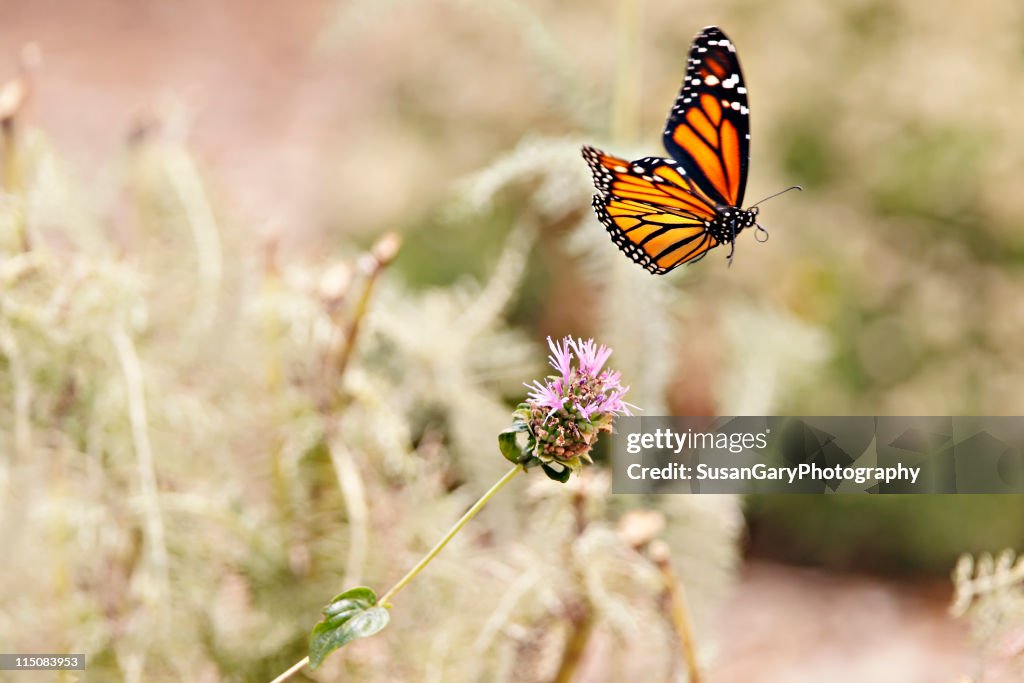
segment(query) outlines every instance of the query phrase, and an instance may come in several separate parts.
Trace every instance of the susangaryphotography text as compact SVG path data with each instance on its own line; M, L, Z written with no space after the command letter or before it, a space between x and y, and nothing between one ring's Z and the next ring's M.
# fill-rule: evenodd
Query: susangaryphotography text
M1024 418L1018 417L628 417L618 419L612 442L611 457L614 493L1024 493Z

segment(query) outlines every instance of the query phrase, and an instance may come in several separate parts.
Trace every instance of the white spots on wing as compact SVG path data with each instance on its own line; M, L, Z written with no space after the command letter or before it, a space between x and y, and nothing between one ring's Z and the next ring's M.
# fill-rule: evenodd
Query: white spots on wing
M745 87L741 86L737 88L737 93L740 94L745 94L747 93L747 89Z
M614 170L619 173L625 173L629 170L624 166L618 165L614 167Z
M744 106L740 106L740 111L742 115L746 115L750 112L749 111L748 107Z
M730 89L736 86L739 80L738 75L734 73L722 82L722 86L727 89Z
M720 81L715 75L709 74L704 81L707 86L713 86L717 85Z
M697 49L698 53L703 53L707 52L707 48L703 47L698 47Z
M691 80L691 84L695 86L700 85L701 81L699 78L694 78Z
M741 104L737 101L732 101L730 107L734 110L740 110Z
M745 135L745 139L749 140L750 138L750 134L748 133L746 134Z
M725 108L730 108L731 104L729 100L723 98L721 101L722 106Z
M638 165L634 165L633 168L633 172L638 174L642 173L644 169L640 166Z

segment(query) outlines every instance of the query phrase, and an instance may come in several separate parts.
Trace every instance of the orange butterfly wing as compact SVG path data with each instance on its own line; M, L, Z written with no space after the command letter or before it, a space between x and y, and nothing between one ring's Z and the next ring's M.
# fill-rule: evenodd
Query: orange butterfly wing
M591 169L598 192L593 201L595 211L616 244L626 255L654 274L663 274L684 263L698 260L720 243L708 231L715 214L715 202L690 179L681 165L671 160L650 157L630 162L585 145L583 155Z
M692 180L718 203L737 208L741 206L745 189L749 156L749 108L747 91L734 44L717 27L707 27L700 32L693 42L689 55L687 71L679 94L669 114L663 136L663 141L668 153L689 170Z

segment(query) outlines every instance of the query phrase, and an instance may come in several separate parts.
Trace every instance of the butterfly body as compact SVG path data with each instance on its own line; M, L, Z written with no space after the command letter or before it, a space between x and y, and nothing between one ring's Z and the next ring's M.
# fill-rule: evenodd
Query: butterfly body
M697 261L718 245L727 244L732 248L739 233L757 225L757 207L741 208L746 185L749 156L749 111L747 92L734 45L719 28L709 27L700 32L692 44L681 90L670 111L662 139L671 158L648 157L630 162L585 145L583 155L591 169L598 193L594 197L593 208L616 244L628 256L654 274L665 274L681 264Z
M720 243L733 243L737 235L745 229L752 227L756 224L757 207L747 210L737 209L730 206L718 205L715 209L715 218L711 221L706 223L706 228L712 237Z

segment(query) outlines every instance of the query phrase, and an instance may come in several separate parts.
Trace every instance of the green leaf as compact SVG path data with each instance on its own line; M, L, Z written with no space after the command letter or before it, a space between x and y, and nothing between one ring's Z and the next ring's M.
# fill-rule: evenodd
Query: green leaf
M562 467L561 470L557 470L553 467L543 462L541 465L544 472L549 478L562 483L566 483L571 476L572 470L567 467Z
M516 424L521 424L524 429L528 429L528 424L532 416L530 408L527 404L521 404L513 413L514 419Z
M330 653L355 639L371 636L382 630L389 622L390 615L387 609L377 605L377 597L371 589L364 587L357 587L336 595L323 610L324 617L313 629L310 635L309 650L310 669L315 670Z
M519 463L522 453L522 449L518 443L518 435L524 430L517 425L513 425L499 433L498 438L498 444L503 457L515 464Z
M518 463L523 467L524 471L528 471L533 468L541 464L542 461L531 453L524 450L523 455L520 456Z

